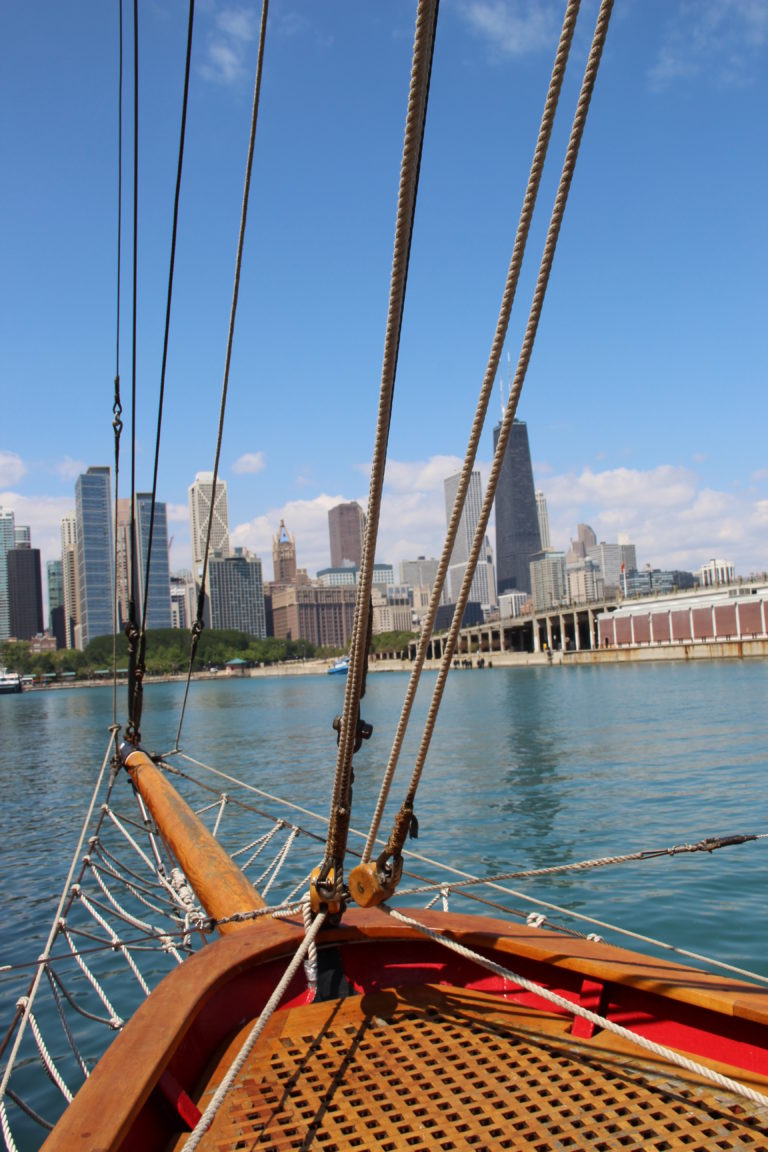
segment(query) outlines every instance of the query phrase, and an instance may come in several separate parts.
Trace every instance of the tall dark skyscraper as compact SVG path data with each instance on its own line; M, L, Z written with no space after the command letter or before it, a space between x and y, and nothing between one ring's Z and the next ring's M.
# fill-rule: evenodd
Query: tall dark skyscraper
M514 420L499 478L495 499L497 585L499 594L509 591L531 592L529 563L533 555L542 550L527 429L525 422ZM499 423L493 430L495 452L501 428Z
M10 630L13 637L18 640L30 640L43 631L43 614L41 560L40 550L26 547L9 550L7 554L8 586L10 609Z

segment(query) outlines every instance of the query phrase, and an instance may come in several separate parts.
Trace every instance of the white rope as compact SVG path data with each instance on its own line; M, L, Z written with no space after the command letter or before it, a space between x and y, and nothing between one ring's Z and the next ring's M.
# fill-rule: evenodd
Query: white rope
M245 872L248 867L256 860L281 829L285 827L285 822L280 818L271 830L262 838L257 848L242 866L242 871Z
M89 1070L86 1063L79 1050L65 1013L61 995L52 974L49 966L46 966L46 972L62 1026L69 1041L71 1048L85 1078L87 1079L89 1075Z
M233 860L254 848L258 849L253 856L249 858L248 864L258 855L262 848L275 834L278 827L284 825L284 821L280 818L270 831L255 839L230 854ZM246 863L243 867L247 867Z
M267 1023L279 1004L295 973L304 960L325 920L325 914L321 913L313 922L280 981L264 1008L237 1056L189 1138L183 1147L183 1152L194 1152L203 1136L210 1126L218 1110L262 1033Z
M18 1152L18 1149L13 1139L5 1107L3 1098L0 1096L0 1126L2 1131L7 1152Z
M298 829L293 827L283 847L273 863L267 871L262 875L266 876L270 870L272 874L267 884L261 889L261 886L263 877L257 882L257 886L261 891L263 896L267 894L277 878L282 867L298 834Z
M72 1100L73 1096L63 1079L50 1055L44 1041L33 1012L30 1010L27 1017L45 1068L54 1084L58 1087L69 1104Z
M221 794L219 809L212 833L214 839L217 835L221 820L228 801L228 794L225 792Z
M90 902L83 892L79 892L79 898L81 903L95 920L101 925L111 938L115 948L119 948L146 996L150 995L150 989L143 977L128 949L108 922Z
M628 1040L647 1051L715 1084L725 1090L748 1099L753 1103L763 1108L768 1108L768 1097L729 1077L725 1076L671 1049L656 1043L625 1028L506 968L391 908L380 905L393 918L416 929L424 935L452 951L553 1004L569 1013L583 1018L598 1027Z
M113 751L116 732L113 728L97 779L94 787L78 841L62 891L42 955L41 960L46 961L50 955L50 951L59 930L62 913L80 856L88 827L91 820L106 769L109 763ZM44 964L40 963L27 996L26 1003L0 1085L0 1103L1 1105L24 1033L28 1016L42 977Z
M100 984L83 959L76 947L66 926L62 924L62 932L78 965L102 1002L110 1017L110 1026L116 1030L122 1028L124 1021L120 1018Z

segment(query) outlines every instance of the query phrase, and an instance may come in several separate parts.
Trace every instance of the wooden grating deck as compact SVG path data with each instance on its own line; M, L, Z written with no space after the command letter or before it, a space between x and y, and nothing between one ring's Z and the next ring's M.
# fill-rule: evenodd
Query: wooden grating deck
M768 1116L671 1066L649 1060L617 1039L600 1034L589 1040L573 1040L563 1017L536 1012L479 993L446 986L422 985L276 1012L202 1143L207 1151L308 1149L337 1152L348 1149L424 1152L454 1149L515 1149L537 1152L594 1150L598 1152L668 1152L768 1151ZM214 1058L199 1089L198 1105L203 1110L250 1030L250 1022ZM172 1145L175 1152L184 1147L185 1136Z

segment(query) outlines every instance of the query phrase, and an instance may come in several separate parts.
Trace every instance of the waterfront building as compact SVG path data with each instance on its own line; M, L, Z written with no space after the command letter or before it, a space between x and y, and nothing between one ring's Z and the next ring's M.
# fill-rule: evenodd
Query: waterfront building
M172 624L171 615L169 555L168 547L167 504L156 500L152 519L152 493L136 493L136 513L138 598L139 620L144 619L144 606L146 597L146 629L170 628ZM146 588L147 562L149 557L149 582ZM150 524L151 528L151 552L150 547Z
M359 577L359 568L348 565L318 570L317 581L323 587L356 587ZM374 586L388 587L394 584L394 569L392 565L376 563L373 567L372 582Z
M294 538L288 531L283 520L281 519L279 531L273 538L273 569L274 575L273 580L275 585L281 585L292 584L295 580L297 575L296 550Z
M344 648L353 635L356 589L349 587L320 587L308 585L295 585L272 589L273 634L277 639L305 640L316 646Z
M135 552L131 541L132 527L131 504L130 498L119 498L116 502L115 551L116 570L115 574L117 607L119 627L124 628L129 619L130 613L129 605L132 588L135 582L131 576L131 558Z
M328 512L331 568L339 568L349 564L359 568L362 562L366 517L358 502L346 502L331 508Z
M527 427L524 422L515 420L510 431L510 436L499 476L495 500L497 584L498 593L514 590L531 593L530 561L542 548ZM501 423L493 431L494 452L497 446L501 428Z
M505 593L499 596L499 612L501 620L518 618L526 614L530 611L530 596L523 592L514 591Z
M605 595L609 595L619 590L623 591L623 581L624 575L637 569L636 550L634 545L627 543L611 543L601 542L587 549L587 559L592 560L599 568L603 578Z
M530 572L531 594L534 612L541 612L568 602L566 575L566 560L564 552L541 551L530 561Z
M601 569L597 563L587 558L583 558L572 561L570 551L566 559L567 597L569 604L580 604L597 602L604 600L604 581Z
M452 605L458 601L482 508L482 489L479 471L472 471L450 561L447 576L447 595ZM477 602L487 609L496 605L496 584L493 567L493 559L489 541L486 536L478 561L467 601ZM446 526L450 524L460 480L460 473L456 473L444 479Z
M191 629L197 614L197 599L193 574L187 570L181 570L170 575L171 616L171 627L181 629Z
M46 575L48 610L48 631L55 637L57 648L66 648L66 620L65 616L63 564L62 560L49 560L46 564Z
M211 517L211 508L213 504L213 516L211 524L210 555L217 553L221 557L228 557L230 553L230 544L228 520L227 487L225 480L217 479L214 496L213 472L198 472L188 490L192 552L196 579L200 576L203 568L209 521Z
M211 629L231 629L249 634L260 639L267 638L262 567L260 558L250 553L246 549L236 548L234 556L210 558L208 567Z
M407 590L401 586L388 588L386 592L379 587L373 587L372 592L372 632L376 635L394 632L412 632L412 614L411 601Z
M29 640L44 630L43 615L41 554L39 549L33 549L27 545L9 550L7 554L8 593L10 613L10 627L11 637L18 640Z
M551 546L549 519L546 497L542 491L535 491L535 497L538 523L542 550L549 550Z
M7 555L15 546L15 519L13 511L0 507L0 642L8 640L11 634L10 627L10 605L8 597L8 578Z
M624 595L630 598L662 594L691 589L695 586L695 579L692 573L679 570L666 570L652 569L647 565L644 570L631 572L624 577Z
M63 583L64 592L65 642L66 648L71 649L75 646L75 636L79 621L77 565L77 522L74 511L61 519L61 539Z
M399 565L399 578L401 584L407 584L412 588L427 587L431 590L436 581L439 564L439 560L434 558L427 558L420 556L413 560L400 560ZM445 596L445 587L442 594Z
M338 567L333 567L322 569L317 572L317 579L320 585L324 587L341 587L345 586L352 587L356 587L359 569L351 564Z
M79 476L76 483L77 563L79 621L78 628L78 646L85 649L90 641L99 636L113 634L113 597L114 567L111 498L111 473L109 467L89 467L86 473Z
M701 567L698 572L699 584L703 587L715 587L735 583L735 568L732 562L722 559L712 559Z

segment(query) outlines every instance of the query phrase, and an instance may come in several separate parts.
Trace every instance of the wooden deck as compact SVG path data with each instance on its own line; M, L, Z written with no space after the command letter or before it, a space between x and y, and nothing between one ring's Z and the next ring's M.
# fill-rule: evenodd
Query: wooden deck
M424 985L321 1003L276 1014L200 1146L210 1152L230 1152L234 1149L316 1149L328 1152L355 1149L420 1152L454 1149L598 1150L606 1152L681 1150L704 1152L766 1148L766 1128L751 1107L670 1066L640 1058L604 1034L589 1040L574 1041L567 1020L464 989ZM204 1075L197 1102L203 1111L250 1029L249 1023L220 1050ZM181 1152L186 1136L171 1146Z

